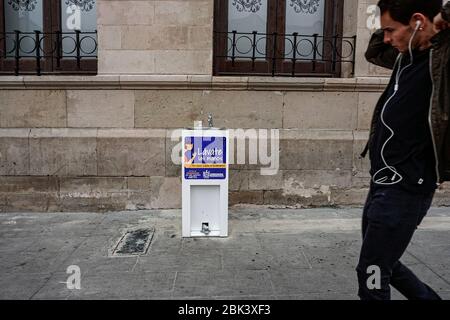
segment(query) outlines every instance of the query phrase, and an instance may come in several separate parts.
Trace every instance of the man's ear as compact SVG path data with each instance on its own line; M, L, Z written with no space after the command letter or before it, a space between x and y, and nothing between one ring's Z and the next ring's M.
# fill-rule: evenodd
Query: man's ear
M415 13L411 18L409 24L412 29L421 28L425 28L428 21L428 20L423 14L419 13Z

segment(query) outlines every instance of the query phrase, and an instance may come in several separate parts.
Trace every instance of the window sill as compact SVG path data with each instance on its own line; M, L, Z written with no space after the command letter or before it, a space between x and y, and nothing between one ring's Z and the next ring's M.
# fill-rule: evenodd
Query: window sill
M385 77L330 78L295 78L273 77L215 77L204 75L98 75L94 76L0 76L0 89L87 89L91 90L102 89L124 89L137 90L141 89L154 90L173 90L178 89L195 90L252 90L275 91L381 91L387 84L389 79Z

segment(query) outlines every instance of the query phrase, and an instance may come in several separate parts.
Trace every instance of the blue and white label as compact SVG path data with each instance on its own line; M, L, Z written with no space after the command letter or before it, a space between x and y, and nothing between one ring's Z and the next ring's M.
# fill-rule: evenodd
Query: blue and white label
M226 137L186 137L184 143L183 157L184 177L188 180L222 180L226 179L226 168L227 166L226 159Z

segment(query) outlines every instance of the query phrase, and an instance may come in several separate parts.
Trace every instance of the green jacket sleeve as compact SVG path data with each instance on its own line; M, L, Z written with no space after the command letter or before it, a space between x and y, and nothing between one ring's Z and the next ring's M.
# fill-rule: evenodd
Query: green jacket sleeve
M365 56L368 62L372 63L376 65L390 69L393 69L395 64L396 59L399 53L399 51L391 46L384 43L384 31L381 29L377 29L373 34L370 40Z

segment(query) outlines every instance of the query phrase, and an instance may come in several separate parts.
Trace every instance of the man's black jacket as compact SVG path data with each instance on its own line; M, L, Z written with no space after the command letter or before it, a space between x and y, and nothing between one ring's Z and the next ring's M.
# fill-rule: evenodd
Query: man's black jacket
M436 171L439 183L446 181L450 181L450 130L449 125L450 103L450 28L439 33L432 38L432 48L430 54L430 70L433 83L433 91L430 103L429 121L435 154L436 164ZM365 55L367 60L372 63L386 68L393 69L399 52L391 46L383 42L384 35L382 30L377 30L372 36L367 50ZM372 119L369 141L361 157L365 157L372 138L373 138L376 124L380 115L381 107L375 109ZM443 7L443 17L448 20L450 16L450 1ZM385 99L387 94L386 90L380 99Z

